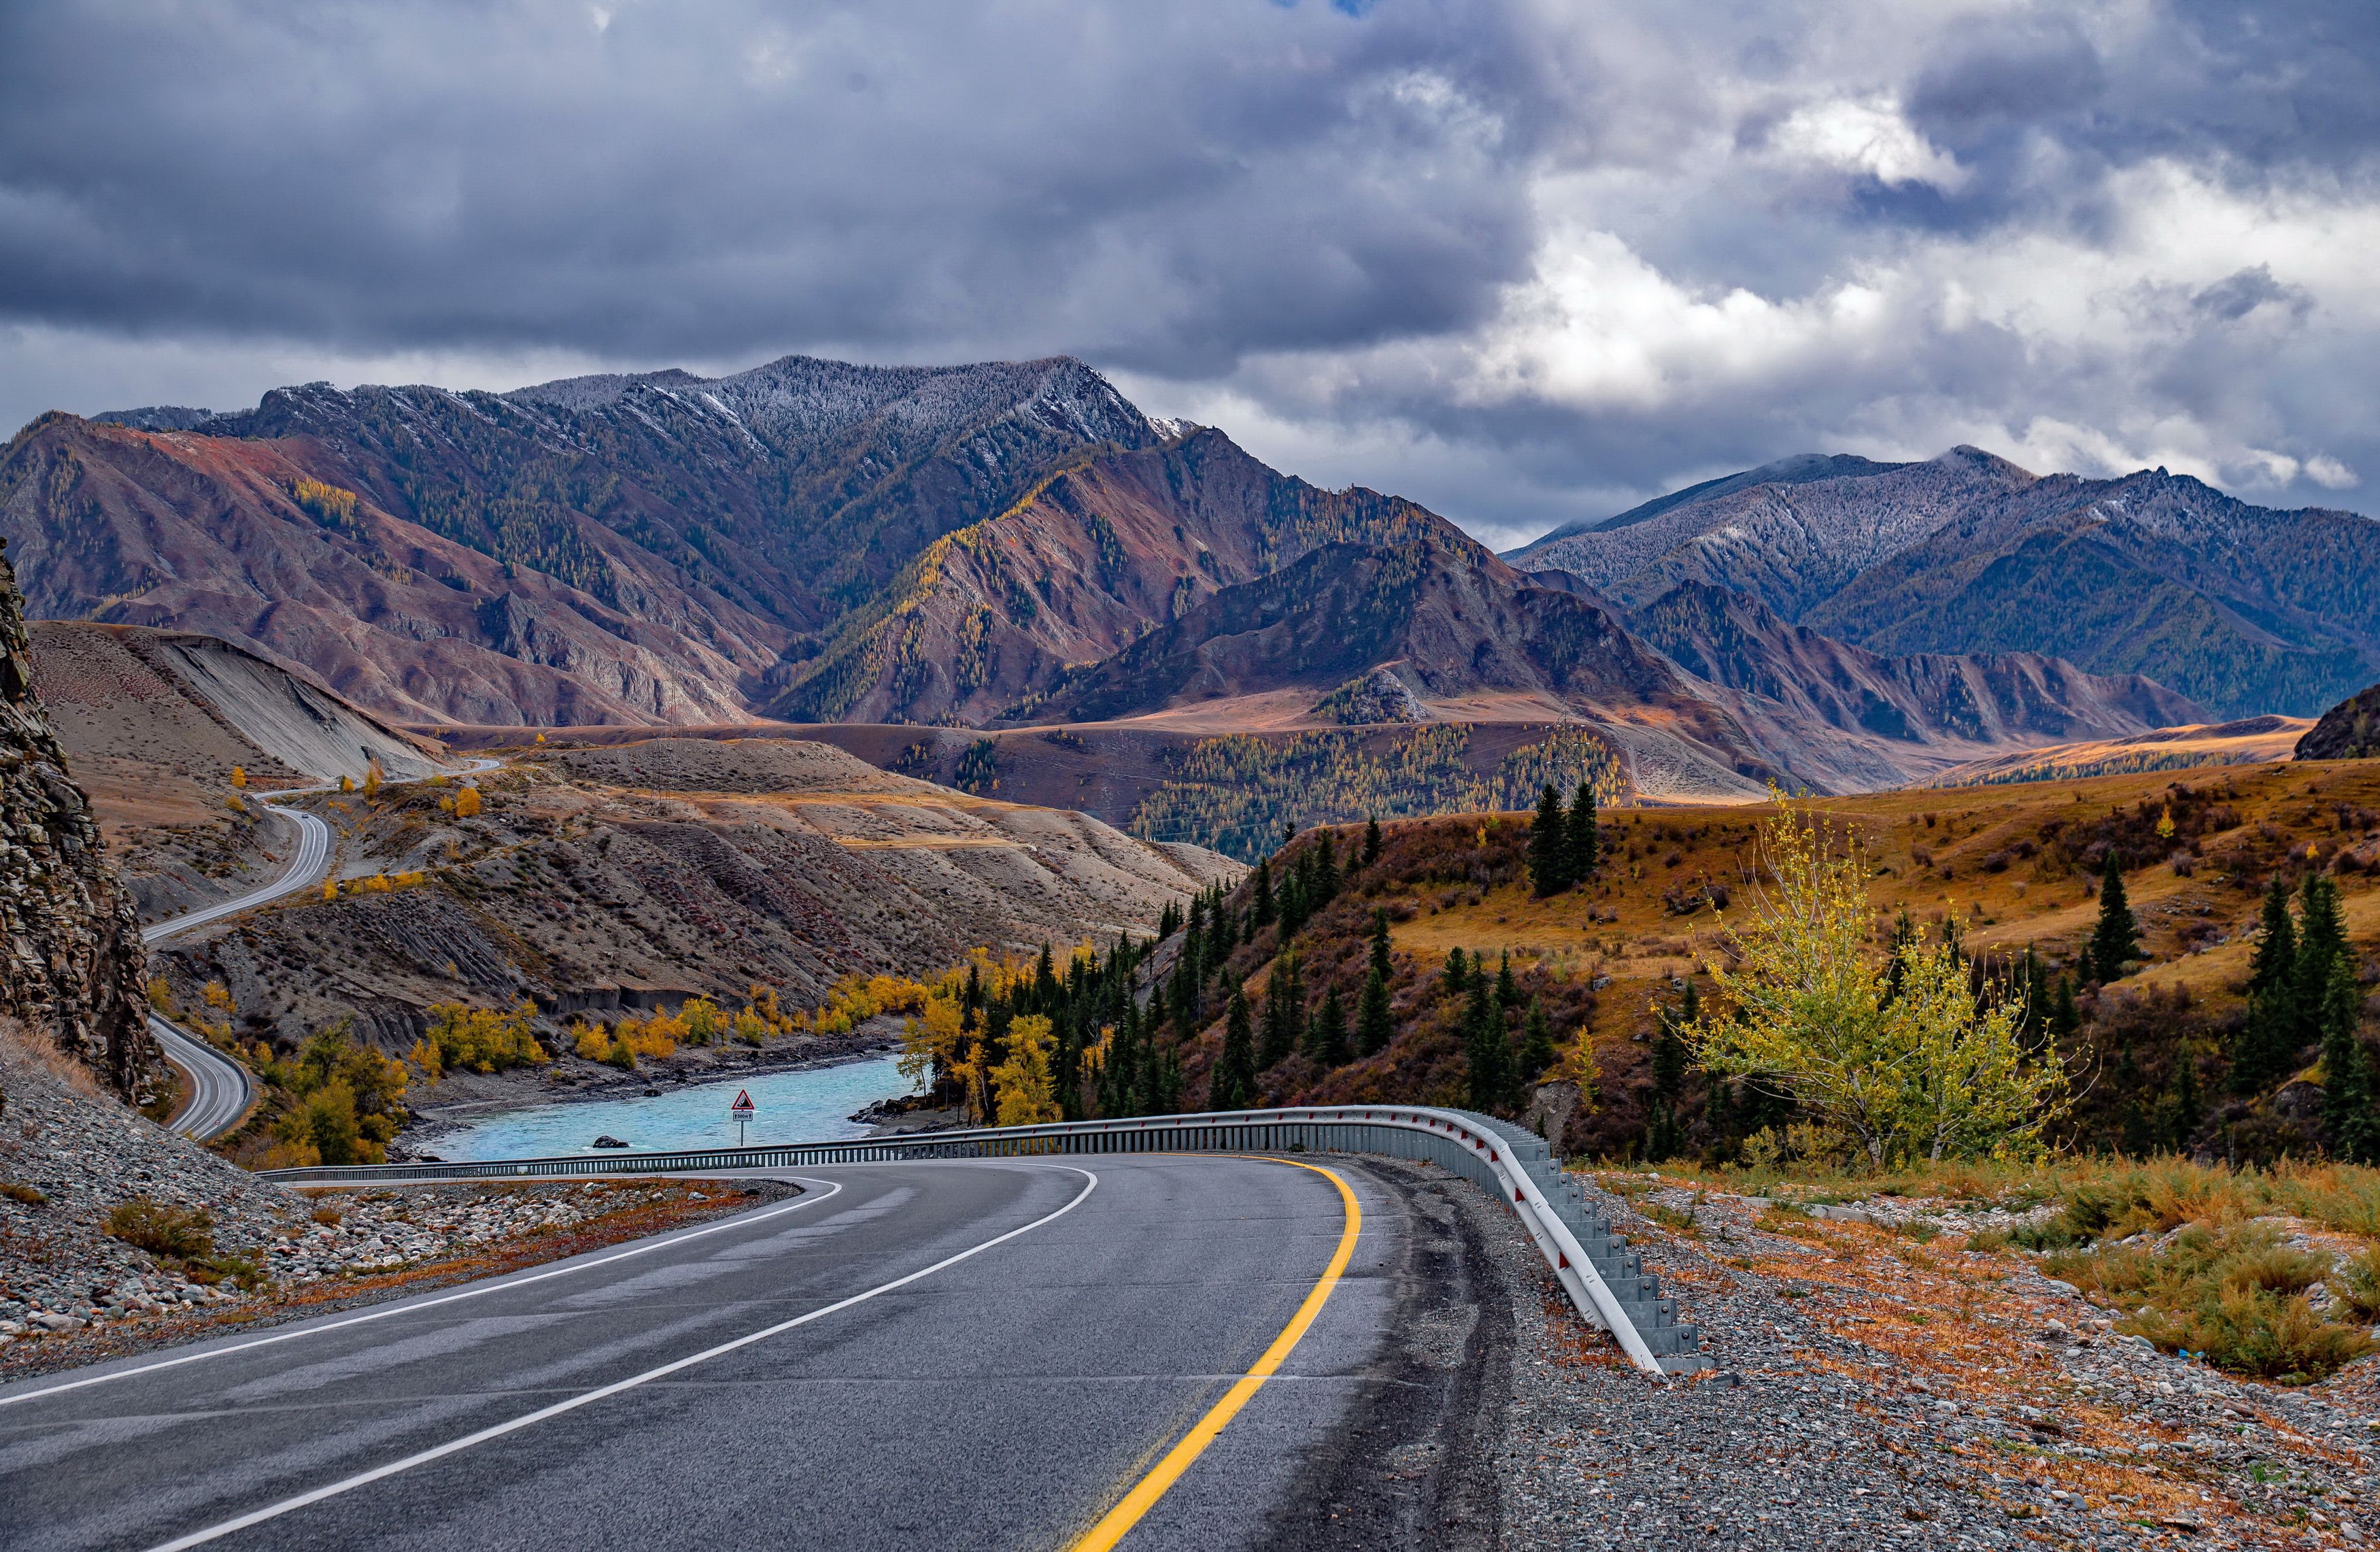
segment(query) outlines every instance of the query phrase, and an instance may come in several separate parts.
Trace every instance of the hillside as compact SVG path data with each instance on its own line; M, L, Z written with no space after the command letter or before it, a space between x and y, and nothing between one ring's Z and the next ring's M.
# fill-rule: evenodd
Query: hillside
M1755 596L1690 580L1680 584L1629 618L1631 629L1690 673L1731 695L1723 701L1767 757L1807 785L1837 794L1909 784L1945 766L1973 760L1983 749L2005 750L2085 738L2119 738L2204 719L2196 706L2142 676L2093 676L2060 660L2032 653L1878 655L1783 622Z
M390 727L295 670L213 637L59 621L30 625L34 683L80 783L91 794L107 847L145 919L197 906L261 882L280 867L286 828L261 821L251 799L272 789L346 779L361 783L375 763L385 777L406 781L461 769L431 742Z
M422 1033L433 1002L530 1003L548 1014L669 1003L698 992L740 1008L755 986L769 988L789 1009L819 1004L844 976L936 974L980 945L1002 952L1154 931L1160 913L1200 887L1238 877L1238 866L1196 847L1149 845L1086 816L980 798L884 773L825 746L785 741L710 742L664 738L613 747L529 754L480 782L483 812L461 816L443 778L310 800L337 833L336 899L305 896L177 940L158 961L180 1005L201 1008L208 982L225 988L225 1021L242 1037L291 1041L351 1012L361 1035L399 1053Z
M2311 725L2305 719L2265 716L2216 724L2165 727L2129 736L2055 745L1995 756L1952 768L1938 774L1930 784L1940 787L1991 785L2138 772L2181 770L2208 766L2252 764L2289 758Z
M2029 652L2062 658L2095 674L2140 674L2228 720L2272 712L2311 716L2380 673L2380 526L2350 512L2261 509L2159 469L2106 480L2032 474L1969 447L1921 465L1875 465L1801 459L1698 486L1590 528L1563 530L1512 554L1518 565L1560 567L1633 609L1644 608L1682 580L1712 583L1757 596L1785 620L1880 654Z
M2380 755L2380 685L2364 690L2329 709L2295 746L2295 758L2309 759L2363 758Z
M763 713L794 721L986 721L1009 704L1049 688L1065 668L1105 659L1226 588L1269 576L1323 543L1354 539L1388 543L1441 520L1409 503L1361 489L1327 492L1270 469L1208 428L1160 447L1108 454L1062 467L999 515L933 542L879 599L856 613L818 661L794 670L794 686L762 706Z
M2184 1060L2192 1061L2204 1109L2184 1136L2157 1143L2267 1158L2317 1147L2303 1087L2238 1097L2226 1093L2227 1051L2237 1032L2262 891L2275 877L2294 887L2311 867L2338 884L2348 935L2368 983L2380 964L2380 766L2298 762L1949 792L1909 792L1820 800L1819 808L1863 837L1879 868L1871 890L1880 936L1900 910L1935 929L1954 917L1969 948L2000 960L2034 948L2052 979L2070 965L2096 917L2095 872L2110 848L2123 857L2148 964L2137 975L2080 997L2075 1053L2096 1075L2072 1135L2112 1147L2136 1115L2156 1116ZM1606 863L1588 889L1535 899L1525 876L1526 816L1482 815L1385 824L1379 861L1356 866L1357 829L1335 833L1345 886L1296 936L1308 1014L1334 987L1351 1011L1361 988L1371 913L1385 910L1392 922L1395 1039L1384 1051L1328 1069L1297 1054L1260 1074L1264 1102L1461 1102L1466 1073L1458 1035L1462 998L1442 984L1448 951L1484 953L1491 971L1511 952L1520 1001L1505 1011L1506 1030L1517 1038L1528 1000L1542 997L1563 1049L1554 1081L1593 1080L1597 1107L1577 1116L1570 1146L1616 1157L1645 1146L1654 1016L1745 905L1762 808L1713 812L1641 811L1606 817ZM1231 951L1184 1067L1203 1076L1220 1046L1220 988L1239 980L1258 1010L1279 934L1268 928ZM1742 1108L1712 1109L1709 1084L1693 1075L1680 1101L1690 1149L1725 1155L1748 1129ZM1318 838L1310 833L1271 865L1278 879ZM1226 908L1249 908L1253 886L1244 885Z

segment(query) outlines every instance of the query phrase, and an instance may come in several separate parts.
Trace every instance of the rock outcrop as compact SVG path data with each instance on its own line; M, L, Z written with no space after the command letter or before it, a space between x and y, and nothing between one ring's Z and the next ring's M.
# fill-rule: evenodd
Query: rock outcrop
M129 896L110 871L86 795L71 781L65 755L34 694L31 657L13 571L0 552L0 1014L14 1014L79 1057L135 1105L153 1099L164 1070L161 1053L145 1028L144 953Z
M2380 685L2373 685L2329 709L2296 745L2295 758L2301 759L2363 758L2380 756Z

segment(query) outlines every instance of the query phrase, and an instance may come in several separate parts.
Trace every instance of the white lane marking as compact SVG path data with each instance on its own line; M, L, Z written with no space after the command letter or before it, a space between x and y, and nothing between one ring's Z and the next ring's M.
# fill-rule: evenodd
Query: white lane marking
M436 1297L385 1305L362 1314L258 1339L0 1397L0 1407L375 1321L601 1267L698 1238L756 1224L830 1199L843 1191L841 1182L790 1176L800 1183L828 1187L825 1193L752 1214L740 1215L721 1223L649 1241L617 1253L524 1276L486 1282Z
M918 1270L808 1313L449 1442L159 1545L151 1552L179 1552L410 1470L766 1340L897 1290L1038 1228L1072 1211L1096 1189L1099 1179L1094 1172L1074 1166L1050 1166L1083 1175L1087 1183L1063 1207Z

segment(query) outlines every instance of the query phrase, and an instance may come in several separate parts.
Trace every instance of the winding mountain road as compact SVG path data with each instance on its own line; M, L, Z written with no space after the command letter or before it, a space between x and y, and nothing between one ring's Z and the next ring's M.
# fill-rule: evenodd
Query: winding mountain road
M1244 1156L1123 1156L837 1165L785 1172L804 1194L699 1227L438 1292L0 1388L0 1522L23 1552L96 1547L713 1547L1201 1549L1492 1546L1494 1510L1462 1487L1487 1455L1474 1421L1493 1400L1497 1323L1475 1297L1444 1190L1392 1167L1335 1156L1327 1167Z
M256 1096L255 1081L246 1069L188 1031L152 1012L148 1025L173 1065L186 1076L186 1098L168 1124L175 1130L202 1142L233 1130L246 1115ZM225 901L159 922L142 929L143 944L151 945L319 884L329 872L334 851L330 827L319 816L270 800L334 790L332 782L282 790L258 799L266 811L298 827L298 848L288 866L275 880ZM468 762L464 774L482 774L502 767L499 759L476 756Z

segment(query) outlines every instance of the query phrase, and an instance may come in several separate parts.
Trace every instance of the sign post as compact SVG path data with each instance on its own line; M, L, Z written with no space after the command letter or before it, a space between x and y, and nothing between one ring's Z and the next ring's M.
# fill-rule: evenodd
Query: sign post
M740 1089L729 1111L738 1127L738 1146L742 1147L745 1143L745 1128L755 1113L755 1107L747 1091Z

